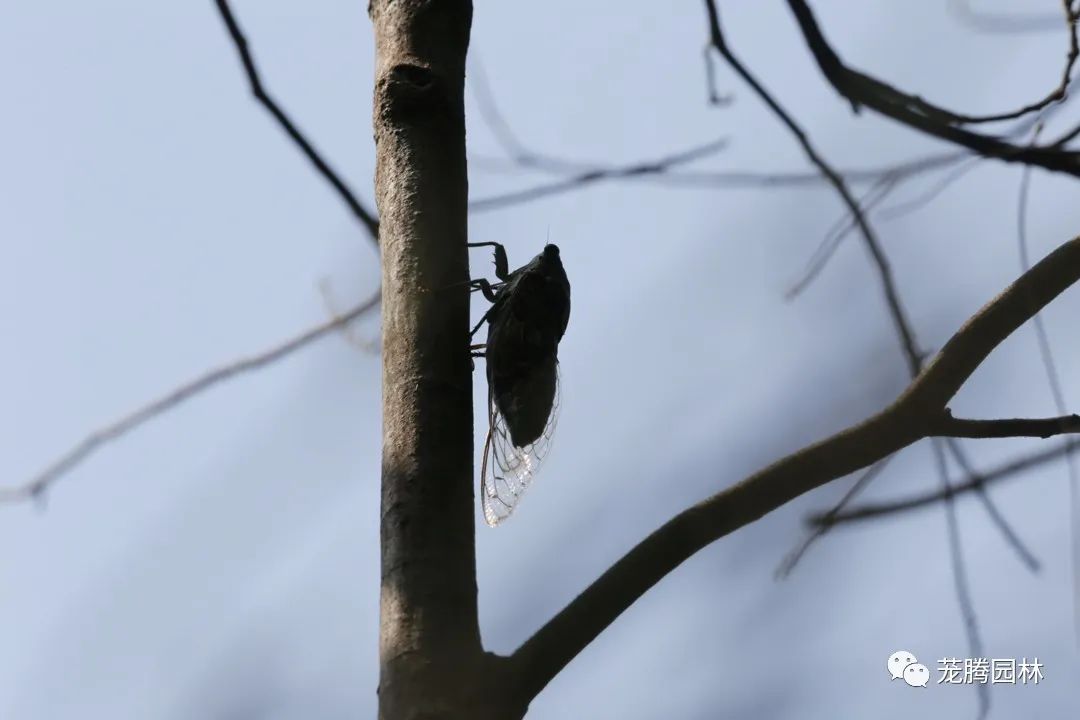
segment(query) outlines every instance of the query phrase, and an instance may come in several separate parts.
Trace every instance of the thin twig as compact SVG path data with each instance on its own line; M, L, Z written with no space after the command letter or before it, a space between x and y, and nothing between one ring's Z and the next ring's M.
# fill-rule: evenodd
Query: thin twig
M1080 643L1080 476L1075 457L1069 453L1066 458L1069 488L1071 548L1071 561L1073 588L1073 607L1074 631ZM1033 322L1041 358L1053 400L1058 412L1064 415L1066 407L1061 379L1055 363L1048 333L1041 313L1034 313ZM1031 167L1024 166L1018 195L1017 232L1021 270L1026 271L1030 266L1030 261L1027 236L1027 215L1031 173ZM1033 142L1037 139L1041 127L1035 130Z
M834 188L847 208L854 226L858 229L875 267L886 302L887 308L900 341L900 345L908 366L909 376L914 379L923 369L924 354L918 347L911 324L901 302L891 268L884 251L864 213L861 204L854 199L844 180L824 159L812 145L806 132L796 123L792 117L735 56L727 44L719 20L719 13L714 0L706 0L705 5L709 23L710 40L718 52L724 57L735 72L747 82L759 97L796 138L807 156ZM1021 554L1028 551L1021 549Z
M934 458L940 480L942 491L947 496L944 502L947 532L956 596L968 643L969 655L976 658L984 657L983 647L965 560L956 506L951 491L951 485L945 453L940 438L934 438L932 445ZM978 719L983 720L989 712L990 702L988 687L984 684L977 684L978 710Z
M1069 87L1072 71L1080 53L1077 34L1077 15L1071 6L1071 0L1061 0L1064 16L1065 25L1069 39L1069 45L1067 53L1065 66L1059 84L1042 99L1024 106L1014 111L980 116L969 116L965 115L957 116L956 122L962 124L970 124L989 123L1015 119L1031 113L1038 112L1055 102L1059 102L1065 98Z
M373 213L366 209L357 196L331 167L273 98L268 95L263 86L245 36L234 16L227 0L214 0L241 60L254 97L268 110L291 140L296 144L319 173L334 189L367 231L378 248L378 222Z
M846 66L826 39L809 6L804 0L787 0L804 38L824 76L839 94L848 100L855 111L864 106L872 109L903 124L933 136L965 147L985 157L1010 162L1034 165L1080 177L1080 154L1052 144L1045 146L1018 146L998 136L977 133L965 128L965 124L991 119L1004 119L1012 114L979 117L958 114L927 102L916 96L903 92L871 76ZM1075 37L1076 23L1071 21L1070 33ZM1071 71L1073 59L1068 61L1067 71ZM1029 113L1031 105L1021 110ZM1040 107L1051 108L1052 103Z
M372 297L345 313L310 329L272 348L208 372L172 390L166 394L111 423L91 433L29 481L16 487L0 488L0 502L11 502L38 498L56 482L102 447L126 435L138 427L211 388L238 375L256 370L282 359L334 331L347 325L378 305L380 293L376 292Z
M1036 573L1040 570L1041 564L1037 557L1027 547L1020 538L1018 533L989 495L984 485L980 484L974 487L975 494L991 521L996 525L1008 544L1013 547L1019 557L1030 572ZM944 440L961 469L965 474L967 480L978 477L980 473L973 467L960 447L960 439L948 437ZM952 490L951 483L947 490Z
M841 245L844 239L859 229L859 222L849 211L845 211L827 232L808 260L802 274L793 282L785 293L785 300L792 301L798 298L822 273ZM895 176L886 175L870 187L858 200L859 208L865 215L886 199L897 186L898 180Z
M889 455L866 469L831 509L825 513L825 517L833 517L844 510L850 502L856 498L869 484L873 479L881 474L895 455ZM775 573L776 579L786 579L793 571L810 547L830 529L831 525L824 522L815 526L799 545L785 556Z
M733 53L727 44L719 22L719 14L714 0L706 0L705 4L709 22L709 31L711 43L732 68L752 89L794 136L810 161L833 187L856 222L867 247L882 277L884 294L892 316L899 319L904 316L890 267L874 232L867 221L863 212L844 180L825 160L811 143L807 134L794 119ZM897 323L897 330L909 364L918 373L917 360L920 356L912 331L904 323Z
M972 9L970 0L950 0L947 7L957 19L972 29L984 33L1003 34L1042 33L1059 29L1061 22L1059 14L1004 14Z
M904 216L924 207L935 199L962 177L981 165L982 158L975 156L970 156L964 158L947 172L935 183L914 197L902 201L882 209L875 214L882 220L891 220Z
M664 174L671 168L699 160L719 152L727 146L727 139L719 139L680 152L651 161L640 162L620 167L596 168L546 184L470 201L469 206L470 211L479 212L505 208L533 200L567 192L603 181L634 178Z
M814 514L807 518L807 523L813 526L824 524L835 525L877 519L910 511L938 506L947 498L960 496L985 489L988 485L1010 479L1080 452L1080 440L1072 439L1063 445L1049 448L1011 460L957 484L947 491L931 491L901 499L860 505L835 514L830 511Z

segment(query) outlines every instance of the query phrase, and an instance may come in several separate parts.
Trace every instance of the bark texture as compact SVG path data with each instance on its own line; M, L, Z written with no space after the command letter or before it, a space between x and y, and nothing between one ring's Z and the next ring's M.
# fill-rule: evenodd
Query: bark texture
M383 290L383 434L381 536L382 543L379 715L385 720L487 717L480 673L496 660L482 653L478 628L474 541L472 374L468 346L469 312L467 240L467 185L463 96L465 63L473 6L466 0L376 0L369 6L376 38L374 125L377 155L376 194L379 211Z

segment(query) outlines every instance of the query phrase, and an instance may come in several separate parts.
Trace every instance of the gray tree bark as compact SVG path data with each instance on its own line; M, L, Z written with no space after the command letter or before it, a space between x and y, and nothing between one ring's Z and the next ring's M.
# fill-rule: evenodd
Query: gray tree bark
M374 0L369 7L376 38L374 125L377 156L376 195L381 222L379 237L382 261L383 411L379 716L384 719L521 717L498 700L498 659L483 653L478 628L474 541L472 373L469 350L469 311L467 239L467 186L464 109L464 71L473 7L468 0Z

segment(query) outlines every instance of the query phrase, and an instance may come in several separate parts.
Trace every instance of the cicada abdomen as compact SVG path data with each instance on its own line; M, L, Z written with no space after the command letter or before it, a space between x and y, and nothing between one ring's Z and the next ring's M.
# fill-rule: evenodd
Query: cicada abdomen
M567 326L570 308L570 287L556 246L550 244L528 264L512 272L507 272L505 252L500 245L496 245L496 273L501 281L494 288L484 280L474 282L493 303L484 317L488 324L488 338L483 355L486 359L488 387L488 428L481 467L481 506L486 522L492 527L511 515L548 453L558 416L559 398L558 346Z

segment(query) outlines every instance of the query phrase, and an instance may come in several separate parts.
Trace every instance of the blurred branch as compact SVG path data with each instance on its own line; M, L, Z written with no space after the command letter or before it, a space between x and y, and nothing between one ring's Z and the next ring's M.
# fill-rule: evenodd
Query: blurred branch
M521 683L520 693L534 697L571 660L646 591L699 550L799 496L830 481L865 468L926 437L940 422L946 405L974 371L1000 343L1067 288L1080 280L1080 236L1061 245L970 318L949 340L935 358L891 405L868 419L784 458L678 514L635 546L522 645L509 660Z
M996 525L1006 541L1015 550L1022 561L1032 573L1039 571L1041 564L1035 556L1023 543L1014 529L994 502L984 487L975 488L976 497L987 513L991 521ZM945 438L944 441L966 477L964 481L969 481L979 475L977 471L961 450L959 438ZM944 490L951 489L943 485Z
M852 227L858 229L877 272L888 311L898 336L911 378L915 378L923 369L924 355L918 346L911 323L902 304L890 264L876 235L867 219L862 204L854 198L843 179L814 148L805 132L792 117L737 58L727 44L720 22L718 9L714 0L706 0L705 4L709 27L710 42L732 68L753 90L795 137L810 160L834 188L848 210ZM826 242L819 262L810 266L806 278L789 293L789 297L805 288L829 259L832 250ZM875 200L883 199L895 183L890 177L884 177L874 186L881 189ZM805 551L789 555L787 573L791 571ZM960 462L967 462L957 445L952 448ZM1021 555L1030 554L1025 547L1017 549ZM871 474L864 482L864 486L873 480ZM837 237L841 239L847 231L843 229ZM1001 517L1001 513L992 513L992 517ZM965 608L965 616L974 612ZM1006 536L1015 538L1015 534Z
M970 124L993 122L1016 119L1030 113L1039 111L1056 102L1063 100L1066 96L1070 81L1072 71L1080 52L1077 35L1077 11L1071 7L1072 0L1061 0L1064 24L1068 37L1069 46L1066 56L1066 61L1059 84L1042 99L1020 108L1014 111L995 115L975 116L963 116L959 122Z
M823 515L827 518L834 517L839 513L870 484L872 480L880 475L895 456L889 455L868 467L844 494L834 507ZM787 555L776 570L775 575L777 579L785 579L790 575L812 545L828 531L830 524L822 523L812 530L796 548Z
M972 657L985 657L984 647L975 610L965 561L957 511L955 503L950 495L944 504L950 559L953 571L954 587L969 648L969 652ZM943 442L935 437L931 445L942 491L946 493L950 492L952 487ZM987 717L990 706L989 688L983 684L977 684L976 689L978 700L977 720L983 720Z
M210 371L176 388L150 403L91 433L29 481L16 487L0 488L0 502L11 502L39 498L57 481L102 447L121 438L137 428L188 400L221 383L278 361L336 330L344 327L378 305L381 292L376 292L372 297L341 315L333 318L269 349Z
M381 293L377 292L372 298L344 313L266 351L208 372L178 387L154 401L91 433L28 482L18 486L0 489L0 502L11 502L42 497L47 489L99 449L193 397L223 382L242 374L262 368L287 356L339 328L343 328L378 304ZM235 18L227 0L214 1L243 65L253 95L271 114L317 170L332 186L378 246L378 220L363 205L338 174L334 171L276 102L264 89L246 39Z
M726 147L729 142L725 139L720 139L655 160L641 162L619 167L597 168L584 171L567 178L521 190L469 201L469 210L476 212L505 208L541 198L571 191L602 181L635 178L653 175L662 175L674 167L685 164L713 155Z
M1066 458L1069 489L1069 499L1073 593L1073 609L1074 631L1080 644L1080 474L1075 457L1070 453ZM1066 410L1065 394L1053 355L1050 339L1041 313L1037 313L1032 320L1048 384L1057 412L1064 414ZM1031 177L1031 167L1023 167L1018 195L1017 220L1017 238L1021 270L1026 271L1030 266L1030 261L1027 237L1027 216ZM1037 140L1042 127L1037 126L1034 133L1033 142Z
M788 4L821 71L836 91L849 100L856 111L864 105L903 124L944 140L963 146L983 156L1001 160L1039 166L1049 170L1080 177L1080 153L1059 147L1063 140L1043 146L1019 146L995 136L976 133L959 126L968 124L1009 119L1049 105L1045 102L1033 104L1014 112L991 116L968 116L955 113L898 90L866 74L846 66L826 40L805 0L788 0ZM1076 30L1075 13L1069 9L1070 18L1071 48L1076 46ZM1066 71L1070 72L1077 53L1070 50ZM1060 97L1052 93L1055 100L1065 96L1062 89Z
M947 6L950 12L961 22L970 28L979 32L1001 34L1038 33L1059 29L1061 24L1060 15L1047 13L1039 14L1004 14L973 9L970 0L950 0Z
M714 0L706 0L705 5L708 16L710 41L713 47L728 63L737 75L743 79L793 135L810 161L833 188L849 211L882 278L885 298L891 314L896 321L897 330L910 367L917 373L920 355L911 328L903 321L904 315L889 265L878 240L858 202L851 193L844 180L815 149L806 133L794 119L750 72L733 53L727 44L719 22L719 14Z
M267 109L288 136L299 148L319 173L334 189L360 223L364 226L374 243L378 248L378 221L372 213L366 209L356 195L331 167L273 98L268 95L263 86L246 39L234 16L227 0L214 0L242 63L249 82L251 91L257 101Z
M990 470L977 474L947 490L932 491L893 501L864 504L838 513L826 512L813 514L807 518L807 523L813 526L836 525L892 515L935 505L949 497L957 497L971 492L984 490L987 485L1017 476L1072 455L1080 450L1080 439L1072 439L1063 445L1046 449L1008 461Z
M677 187L700 188L768 188L777 187L810 188L829 184L818 170L769 172L732 170L681 170L647 177L654 184ZM837 173L852 184L873 183L885 177L906 178L949 168L966 159L981 159L966 150L925 155L904 161L876 167L838 169ZM563 176L610 169L611 165L543 156L545 162L523 164L514 159L473 155L471 162L474 167L481 166L487 172L519 173L526 171L537 171L552 175Z

